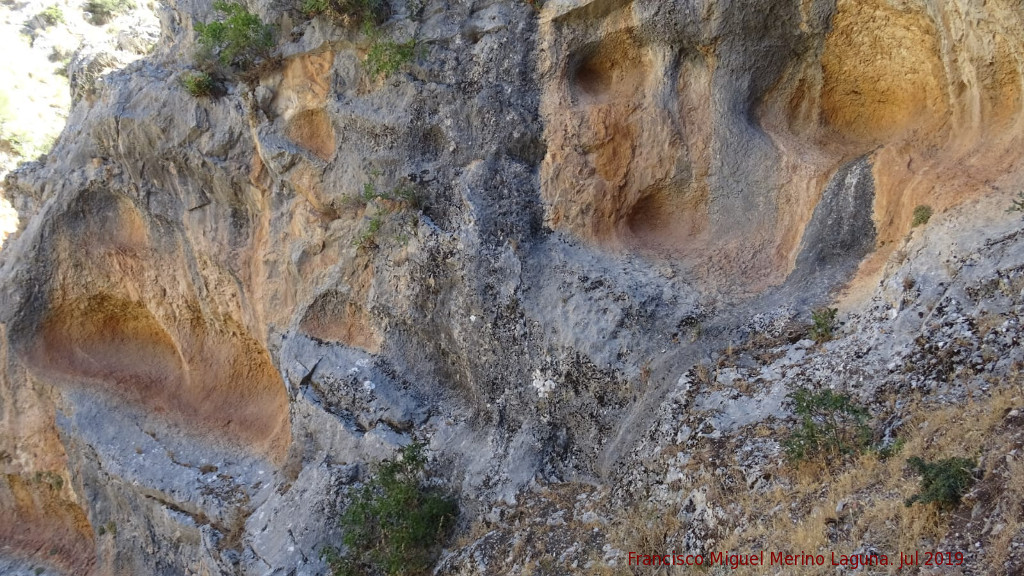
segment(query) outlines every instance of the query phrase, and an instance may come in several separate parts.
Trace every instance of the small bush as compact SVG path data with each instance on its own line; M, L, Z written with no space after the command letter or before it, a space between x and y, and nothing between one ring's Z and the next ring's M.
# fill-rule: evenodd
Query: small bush
M407 207L415 209L421 207L421 202L420 197L412 187L407 185L400 185L393 193L393 198L398 201L404 203Z
M1018 192L1016 199L1011 200L1011 205L1006 212L1024 212L1024 192Z
M376 39L367 54L363 64L365 70L373 78L381 77L385 78L389 77L414 58L416 49L415 40L399 43L389 40Z
M916 227L927 223L930 219L933 213L933 209L927 205L919 205L913 210L912 227Z
M419 207L420 201L414 189L410 186L406 184L401 184L390 193L379 192L373 181L368 181L364 184L362 192L358 198L358 203L365 205L377 200L382 200L402 204L406 207L413 208ZM375 178L381 175L377 172L372 174Z
M205 23L196 23L199 43L204 52L200 59L215 58L223 65L232 66L244 71L253 68L261 60L268 59L275 45L272 27L263 23L257 15L250 12L240 3L220 0L213 3L214 9L222 15L223 19Z
M364 185L360 197L364 204L377 199L386 198L384 194L378 192L375 184L371 181L367 181ZM376 172L372 174L375 178L380 174Z
M976 465L974 461L965 458L955 457L943 459L933 463L926 462L918 457L910 457L907 462L921 478L920 492L912 496L905 501L907 508L917 502L924 504L935 503L941 508L951 509L959 504L963 495L973 484L975 480L972 471Z
M343 26L352 27L359 25L367 27L368 31L373 31L377 25L384 21L388 15L388 4L383 0L304 0L301 7L302 12L311 17L319 16L327 18Z
M38 16L41 21L47 26L51 26L66 22L62 9L56 5L51 5L43 10Z
M846 394L838 394L830 390L815 391L810 389L801 389L790 393L789 398L793 405L795 415L799 417L800 422L783 444L784 450L791 461L797 462L811 459L820 456L838 456L856 453L868 447L871 440L871 431L867 424L869 417L868 411Z
M313 16L326 14L331 8L331 3L327 0L305 0L302 5L301 10L304 13L309 16Z
M344 557L335 549L325 549L324 555L335 576L358 576L384 574L389 576L420 575L427 574L445 537L449 534L458 512L455 502L422 482L421 478L426 462L423 444L415 443L402 449L399 458L382 462L373 478L354 494L341 519L347 553Z
M825 307L812 312L812 318L813 324L809 331L810 336L819 344L832 339L834 330L836 326L836 317L838 309Z
M367 227L353 243L357 248L376 246L376 237L384 222L384 213L378 213L371 218Z
M91 15L90 22L95 25L102 25L107 23L115 16L133 9L137 6L132 0L88 0L84 5L84 9Z
M393 220L396 215L408 214L410 209L420 208L420 200L413 187L406 184L400 184L390 192L380 192L372 179L364 184L362 191L358 196L348 196L346 203L353 206L364 207L373 204L374 214L365 230L353 241L353 245L360 248L377 246L377 234L388 220ZM375 171L370 174L376 179L381 174Z
M56 473L51 471L47 471L43 472L37 472L34 477L36 483L45 484L53 491L58 492L63 488L64 482L63 477Z
M209 74L205 72L187 72L181 77L181 82L186 91L194 97L208 97L214 94L216 87L216 83L213 77Z

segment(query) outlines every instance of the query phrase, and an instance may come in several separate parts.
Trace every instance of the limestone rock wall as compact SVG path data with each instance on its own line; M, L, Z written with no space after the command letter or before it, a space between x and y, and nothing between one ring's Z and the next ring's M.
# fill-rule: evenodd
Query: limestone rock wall
M655 2L547 3L541 21L540 75L548 152L540 170L548 223L597 245L687 262L710 282L757 290L781 281L792 271L806 226L824 188L840 167L865 154L871 158L875 193L873 213L882 259L909 229L914 208L923 203L940 210L987 191L985 182L1017 167L1021 112L1020 9L1014 3L876 2L818 2L673 3Z
M537 481L612 481L650 414L682 371L739 336L754 315L771 305L796 318L856 272L865 286L908 231L914 206L928 203L940 213L976 196L1007 194L1018 186L1022 15L1010 2L646 2L550 0L541 7L511 1L396 3L382 33L419 42L416 60L390 79L369 78L360 65L370 41L357 32L274 3L250 5L278 28L280 64L252 86L229 81L221 98L192 98L179 83L195 41L194 24L213 17L205 2L171 2L161 13L162 35L155 54L97 79L92 90L78 91L67 129L52 153L9 177L6 192L31 208L0 254L0 316L4 367L0 380L0 553L6 561L97 574L315 574L324 571L319 549L336 541L339 498L372 464L413 439L429 442L471 519Z

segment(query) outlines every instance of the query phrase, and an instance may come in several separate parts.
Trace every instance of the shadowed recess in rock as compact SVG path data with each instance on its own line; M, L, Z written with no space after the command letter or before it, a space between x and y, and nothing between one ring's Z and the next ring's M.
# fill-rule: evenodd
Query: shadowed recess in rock
M624 235L630 243L637 246L642 250L657 250L662 253L674 253L681 252L695 243L707 226L706 211L706 196L699 194L687 194L683 191L668 189L657 189L648 192L634 204L626 218Z
M371 319L366 309L357 300L338 290L328 290L317 297L304 313L299 328L311 337L326 341L336 341L374 353L380 349L380 338L373 330Z
M803 234L816 214L834 212L835 206L814 209L839 166L870 155L874 201L858 207L871 219L878 250L827 240L828 250L847 248L850 259L869 258L856 274L867 281L910 227L915 206L929 205L938 213L986 191L986 182L1011 170L1019 158L1020 109L1019 10L1006 1L944 5L845 0L724 5L674 2L657 3L578 1L547 5L540 29L541 108L548 147L539 175L548 225L600 248L674 260L693 269L710 271L699 281L737 293L754 293L815 268L851 263L837 253L808 253L797 263L800 252L822 238Z
M283 384L263 348L228 319L215 326L196 317L175 338L143 304L103 293L64 303L49 311L27 351L27 359L34 372L42 377L68 386L87 387L115 396L191 429L201 435L238 443L276 458L283 454L289 441L287 399Z
M928 133L934 132L947 110L945 78L935 26L923 10L899 9L876 0L868 1L838 1L832 30L826 39L822 62L824 82L822 90L822 109L824 122L850 141L865 144L876 144L904 136L911 128L926 127ZM867 64L885 62L884 66Z

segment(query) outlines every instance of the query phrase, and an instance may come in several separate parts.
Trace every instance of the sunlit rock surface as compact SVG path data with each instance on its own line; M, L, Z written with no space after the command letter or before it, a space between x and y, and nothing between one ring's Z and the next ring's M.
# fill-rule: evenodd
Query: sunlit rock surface
M267 67L254 85L228 81L217 98L192 98L180 83L196 45L194 25L214 17L207 3L173 2L159 8L161 29L154 53L125 65L131 34L113 51L82 49L69 63L73 108L52 152L12 173L4 185L20 223L0 252L0 568L18 574L40 568L69 574L323 574L321 549L341 542L337 519L347 490L399 446L427 441L436 473L460 496L461 526L438 566L449 574L595 573L621 562L632 515L673 510L659 546L709 552L740 538L757 495L795 489L780 456L789 390L802 385L850 389L897 425L914 420L916 408L885 395L905 385L928 401L955 403L992 392L988 380L1012 382L1019 358L1021 215L1005 212L1020 187L1023 14L1011 1L916 2L854 1L644 2L551 0L541 6L518 1L395 3L383 34L419 43L415 60L388 79L370 78L360 65L371 41L364 35L275 2L249 5L278 31L279 66ZM811 309L839 300L846 323L837 342L818 348L804 338ZM960 343L967 356L937 354L959 330L996 327ZM923 204L935 210L930 222L912 229L913 210ZM997 550L998 535L967 524L949 534L984 534ZM983 574L989 557L975 551L969 569ZM535 518L566 536L549 535L523 518Z

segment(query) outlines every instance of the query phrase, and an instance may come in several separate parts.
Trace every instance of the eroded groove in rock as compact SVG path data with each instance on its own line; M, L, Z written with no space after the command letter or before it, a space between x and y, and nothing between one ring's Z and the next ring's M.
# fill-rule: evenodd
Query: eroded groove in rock
M840 275L850 274L862 258L874 249L876 232L871 216L871 209L874 199L874 186L871 161L866 157L862 157L841 167L827 184L822 197L805 229L800 253L796 259L795 268L791 278L805 280L819 273L831 270Z

